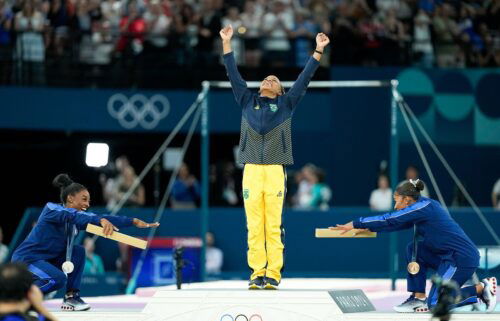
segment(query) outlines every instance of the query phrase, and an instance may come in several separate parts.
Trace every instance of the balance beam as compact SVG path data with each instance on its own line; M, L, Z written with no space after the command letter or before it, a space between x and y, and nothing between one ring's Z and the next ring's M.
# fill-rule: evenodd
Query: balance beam
M315 237L318 238L374 238L377 236L377 232L364 231L357 234L354 233L358 231L359 230L354 229L342 234L345 231L339 230L333 230L322 228L316 228L315 233Z
M142 249L146 249L147 245L147 241L134 237L129 236L125 234L114 231L112 235L106 236L103 232L103 228L92 224L87 224L86 231L90 233L116 241L122 243Z

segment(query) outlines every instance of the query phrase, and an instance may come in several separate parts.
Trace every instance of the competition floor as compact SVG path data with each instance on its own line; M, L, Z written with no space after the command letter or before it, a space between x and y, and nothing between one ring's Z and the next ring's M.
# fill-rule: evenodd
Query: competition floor
M399 280L397 284L397 291L390 291L390 280L358 279L284 279L280 287L281 295L285 292L290 294L305 293L302 299L293 306L296 310L298 305L308 309L316 303L312 300L308 302L307 293L318 293L313 291L340 289L362 289L378 311L367 313L356 313L331 316L323 319L306 315L288 318L289 321L322 321L345 320L355 321L370 320L431 320L431 314L400 314L392 312L392 306L400 303L406 299L408 295L405 289L405 280ZM177 320L196 321L220 321L220 316L213 318L214 314L199 312L196 317L167 316L163 313L149 311L146 307L157 293L165 293L172 297L176 297L174 286L152 288L139 288L134 295L127 295L100 297L89 297L84 299L92 306L91 310L83 312L63 312L59 310L61 299L47 301L46 306L61 320L85 320L126 321L130 320L139 321ZM250 299L257 299L261 296L268 296L270 291L250 291L246 290L247 281L220 281L188 284L183 286L183 297L192 293L207 293L224 293L235 307L239 306L248 308ZM500 303L495 313L487 314L479 312L460 311L453 314L452 320L493 320L500 321ZM181 306L184 302L175 303L163 298L165 311L172 312ZM274 318L267 320L262 313L262 321L279 321ZM282 306L281 309L285 315L287 307ZM197 309L196 305L191 304L191 309ZM254 319L256 321L260 321L259 317ZM218 305L213 301L211 305Z

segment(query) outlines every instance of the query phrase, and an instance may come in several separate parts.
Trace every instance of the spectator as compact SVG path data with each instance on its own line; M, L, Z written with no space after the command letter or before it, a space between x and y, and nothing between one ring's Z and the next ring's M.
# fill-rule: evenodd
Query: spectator
M453 188L453 195L451 203L451 207L464 207L469 205L469 203L459 187L455 184Z
M215 177L212 178L213 184L213 193L216 193L215 198L218 203L217 205L226 206L239 206L243 204L240 197L241 193L238 191L241 191L241 179L240 175L237 175L236 168L233 162L226 161L219 165L213 168L214 173L213 174Z
M167 36L169 28L171 21L171 19L165 15L161 6L159 0L152 0L148 6L148 10L145 14L144 18L146 22L146 30L148 34L146 44L146 51L154 53L163 53L167 45Z
M312 178L315 168L315 166L311 164L306 164L302 169L295 174L294 178L297 185L297 191L292 201L295 208L299 209L303 209L307 208L310 201L312 197Z
M423 67L430 68L433 66L434 58L434 51L432 43L431 26L431 21L428 15L424 10L420 10L414 20L413 47L412 46L413 56L413 60L419 65Z
M436 1L434 0L419 0L418 3L419 8L430 14L434 12L435 11Z
M222 26L232 25L233 29L236 31L234 35L231 40L231 44L235 57L237 64L240 65L244 63L244 58L243 49L244 49L242 40L240 35L244 34L244 29L240 28L243 26L243 22L239 15L239 11L237 7L230 7L227 12L227 14L222 20Z
M3 244L3 231L1 227L0 228L0 264L4 263L7 259L9 254L9 250L7 246L8 245Z
M446 3L436 9L436 14L433 19L433 23L435 34L435 48L437 60L437 65L440 67L453 67L464 66L460 61L461 57L460 53L460 49L456 43L456 39L459 33L458 27L456 23L452 18L454 14L454 10L452 6Z
M22 62L20 69L23 75L23 79L31 83L44 84L44 67L43 63L45 60L45 45L42 33L44 29L45 18L41 12L36 9L32 0L27 0L24 4L21 11L15 15L14 26L17 33L16 50L16 58Z
M100 179L103 187L103 196L107 204L106 208L111 211L120 200L121 200L137 178L135 171L125 156L122 156L115 159L116 169L118 173L117 177L105 179L102 175ZM139 184L134 190L124 205L132 207L143 206L145 203L145 190L143 185Z
M179 209L192 209L197 207L197 202L200 196L200 189L199 184L195 177L189 172L189 168L184 162L179 169L178 176L175 181L172 188L171 198L171 202L172 208Z
M83 244L86 252L86 257L84 269L83 274L86 275L103 275L105 272L103 262L101 258L98 254L95 254L95 243L92 237L86 237Z
M392 9L387 11L384 19L383 26L384 33L383 42L383 54L381 55L382 59L379 64L386 65L399 65L403 62L402 52L403 54L404 43L408 38L405 32L403 24L396 18L396 10Z
M194 59L194 49L198 43L198 30L197 17L192 6L188 4L182 3L175 8L173 19L173 28L171 33L170 42L173 53L173 59L177 65L181 65L191 64Z
M198 19L198 45L197 43L198 62L204 65L208 65L213 64L216 60L214 49L215 40L218 36L218 33L221 28L221 19L220 12L216 10L215 1L213 0L202 0L200 15Z
M49 10L47 17L48 21L50 22L50 26L53 32L52 33L53 37L51 43L53 47L55 55L60 56L63 54L68 39L69 31L68 30L73 9L72 6L72 2L63 0L51 0Z
M54 321L58 320L43 306L43 295L39 288L33 284L33 276L24 263L7 263L0 265L0 319L4 320L21 321L21 320L28 321L43 320ZM37 316L31 315L30 310L37 311Z
M298 10L295 14L296 20L292 31L291 36L294 40L294 47L295 65L297 66L304 67L306 64L313 49L315 35L319 32L319 28L309 19L309 12L306 10Z
M272 11L265 14L262 23L262 30L265 37L264 44L265 54L265 58L268 64L272 64L274 66L284 66L288 64L289 60L288 53L291 47L288 38L291 34L293 28L294 20L293 13L289 10L284 2L278 0L273 3L272 7Z
M500 210L500 179L498 179L494 185L492 192L492 205L494 209Z
M490 30L496 30L496 31L500 30L500 0L493 0L491 1L485 1L486 5L485 13L485 20L487 25Z
M374 17L367 17L358 21L358 27L362 37L363 64L369 66L378 65L382 58L384 54L382 50L382 40L381 36L384 30L382 24Z
M329 204L331 197L331 190L325 182L325 174L322 169L316 168L311 178L312 187L311 190L311 200L308 207L312 209L328 210Z
M70 25L74 36L75 44L78 43L80 50L80 60L85 63L92 62L93 51L91 45L91 39L92 23L90 13L90 8L87 0L80 0L76 2L76 11L74 16L72 17Z
M415 180L420 178L418 168L414 165L409 165L406 170L405 175L405 180L399 183L398 187L409 181L411 179ZM426 185L422 191L420 191L420 195L428 198L430 195L427 187Z
M253 67L261 67L261 60L275 66L302 65L309 45L308 34L313 30L332 35L335 40L331 49L327 48L320 65L327 68L331 63L342 65L415 65L429 68L435 64L440 67L500 67L500 0L477 1L393 0L248 0L244 1L198 0L0 0L0 84L29 85L45 84L45 69L48 65L52 76L55 70L68 70L60 66L72 66L70 72L64 72L64 77L79 83L84 79L96 80L101 76L119 86L125 83L140 81L142 85L149 86L149 79L156 79L158 73L171 65L182 66L215 66L217 59L215 53L221 49L214 41L222 23L232 23L239 37L232 37L237 63ZM92 77L78 77L81 64L92 66L84 72ZM50 80L57 80L57 72ZM244 8L242 15L237 11Z
M375 211L390 211L392 208L392 199L393 197L388 178L386 175L380 175L378 178L377 189L373 190L371 193L369 201L370 208Z
M341 3L334 12L332 27L333 39L335 39L332 44L331 60L337 64L344 65L349 65L358 64L361 60L362 53L361 48L363 40L362 35L357 29L354 24L356 22L347 17L348 8L345 3Z
M121 273L125 276L129 276L131 263L130 258L131 260L129 253L130 251L130 247L126 244L119 242L118 241L119 256L116 260L115 262L117 271Z
M296 181L298 181L298 187L296 196L294 197L295 207L299 209L321 209L323 210L328 209L331 196L331 190L324 182L324 171L312 164L307 164L302 168L301 172L296 175Z
M384 12L394 11L398 10L401 4L399 3L403 0L376 0L376 6L379 12Z
M144 34L146 30L146 23L143 18L142 14L135 1L131 1L128 5L127 12L120 21L120 31L121 35L118 41L116 49L117 51L122 53L129 57L138 55L143 51Z
M223 251L215 246L215 237L213 233L207 231L206 238L206 273L210 275L215 275L220 274L223 264Z
M260 30L262 23L263 13L262 15L262 10L259 10L255 1L247 0L245 3L245 7L244 11L241 15L242 26L246 29L244 35L245 61L245 65L249 67L256 67L260 65L262 53L260 46L260 40L261 34Z
M105 0L101 2L101 11L103 16L103 20L109 22L110 26L113 33L119 33L119 26L123 4L121 0Z
M12 54L11 45L11 33L12 25L13 13L7 1L8 0L0 0L0 83L8 83L11 72L11 58Z

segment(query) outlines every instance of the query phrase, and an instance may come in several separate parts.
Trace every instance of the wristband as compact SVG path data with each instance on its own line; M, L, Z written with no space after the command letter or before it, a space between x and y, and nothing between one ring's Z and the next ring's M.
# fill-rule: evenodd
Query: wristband
M323 54L323 52L315 49L315 52L321 54Z

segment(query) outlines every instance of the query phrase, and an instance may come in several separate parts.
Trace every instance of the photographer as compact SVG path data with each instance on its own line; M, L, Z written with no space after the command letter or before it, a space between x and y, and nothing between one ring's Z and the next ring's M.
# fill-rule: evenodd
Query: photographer
M42 293L38 287L33 284L33 277L31 273L23 263L7 263L0 266L0 321L6 320L13 321L30 321L39 320L56 321L57 319L42 305L43 297ZM37 311L38 316L33 316L28 312L31 310Z

